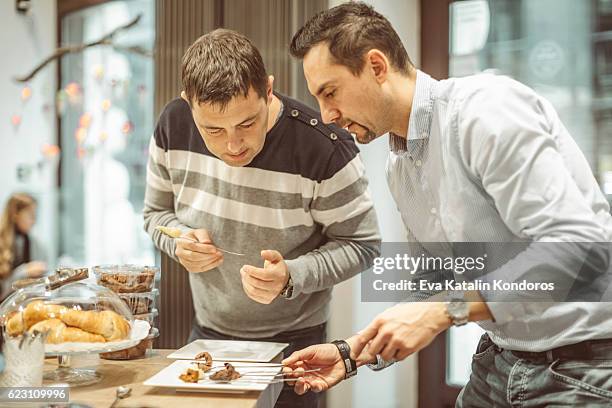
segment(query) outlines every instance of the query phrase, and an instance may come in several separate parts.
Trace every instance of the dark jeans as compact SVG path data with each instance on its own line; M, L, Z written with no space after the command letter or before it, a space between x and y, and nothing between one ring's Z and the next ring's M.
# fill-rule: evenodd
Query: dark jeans
M519 407L524 408L557 407L612 407L612 345L599 345L597 351L597 356L589 359L557 359L550 361L543 359L520 358L517 353L497 347L485 333L481 339L472 361L472 371L469 382L462 390L456 402L456 408L489 407Z
M283 332L273 337L255 339L251 338L244 338L226 335L205 327L201 327L194 321L188 343L198 339L227 340L241 340L264 341L286 343L290 344L284 351L284 356L287 357L295 351L299 350L311 345L318 344L326 342L326 323L317 326L293 331ZM289 385L285 384L275 406L277 408L317 408L319 399L319 394L310 392L302 396L297 395Z

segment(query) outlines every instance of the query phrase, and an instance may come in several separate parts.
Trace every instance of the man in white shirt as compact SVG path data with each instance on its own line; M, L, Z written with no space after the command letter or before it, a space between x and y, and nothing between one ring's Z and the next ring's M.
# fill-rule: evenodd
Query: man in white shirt
M292 56L302 59L309 90L318 100L323 120L348 129L363 144L389 132L390 153L387 165L388 183L407 229L409 242L521 242L527 244L549 242L604 243L612 240L612 219L609 207L585 159L549 102L522 84L505 77L483 75L438 81L415 68L388 20L363 3L349 2L318 14L296 33L291 44ZM355 374L357 366L378 360L374 368L385 367L384 361L400 361L428 345L436 336L452 326L474 321L486 330L473 361L471 378L457 400L457 406L513 406L520 402L537 405L564 404L587 406L609 406L612 402L612 310L603 302L522 302L518 292L516 301L493 302L490 292L469 291L460 300L446 301L443 295L426 302L401 303L383 312L366 328L346 341L309 347L290 356L284 363L298 372L303 368L322 368L319 372L306 374L296 382L295 392L322 391ZM526 276L534 278L552 263L533 256L519 268L503 267L493 272L513 279ZM562 259L555 266L559 279L578 280L575 264ZM605 250L596 261L609 266L609 257Z

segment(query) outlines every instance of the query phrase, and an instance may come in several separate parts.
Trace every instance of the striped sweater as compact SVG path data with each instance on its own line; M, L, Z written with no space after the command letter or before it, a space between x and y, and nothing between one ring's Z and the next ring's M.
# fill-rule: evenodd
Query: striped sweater
M277 94L284 106L281 116L267 134L264 148L246 167L230 167L208 151L194 122L188 104L179 98L170 102L161 114L150 144L144 216L146 229L159 249L176 259L174 241L155 230L157 225L190 229L205 228L218 247L248 255L243 257L224 253L224 263L212 271L189 274L197 323L228 335L257 338L273 336L281 332L314 326L326 322L332 286L368 268L380 251L380 239L374 207L368 192L364 169L357 147L349 134L336 126L323 124L318 113L295 100ZM280 297L267 306L249 299L243 290L239 269L246 264L262 267L263 261L259 254L262 249L276 249L284 256L294 284L293 296L288 299Z

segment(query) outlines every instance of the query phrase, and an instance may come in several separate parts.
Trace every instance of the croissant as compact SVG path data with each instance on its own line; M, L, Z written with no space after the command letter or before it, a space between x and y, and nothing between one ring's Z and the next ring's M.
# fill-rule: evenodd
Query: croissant
M58 318L68 309L62 305L46 304L40 300L29 303L23 312L17 312L9 319L6 326L7 332L10 336L18 335L25 331L38 322L52 318Z
M53 318L53 319L44 320L35 324L30 328L30 332L36 331L47 332L46 342L54 344L66 342L105 342L105 338L99 335L90 333L78 328L71 327L67 327L65 323L58 319Z
M43 320L54 318L61 318L61 315L68 310L65 306L53 304L47 304L42 301L34 301L29 303L23 312L23 321L25 326L24 329L27 330L33 325Z
M23 322L23 316L22 312L17 312L12 315L7 322L6 326L7 334L10 336L15 336L20 334L24 331Z
M54 318L52 319L44 320L37 323L32 326L29 330L29 332L35 332L35 331L47 333L46 342L54 344L62 342L62 334L66 326L61 320Z
M103 336L96 334L90 333L81 329L73 327L66 327L63 331L62 338L63 342L105 342L106 340Z
M67 325L76 327L89 332L101 335L108 341L113 341L127 338L129 333L130 328L129 324L125 319L115 312L111 311L89 311L69 310L61 315L61 320Z

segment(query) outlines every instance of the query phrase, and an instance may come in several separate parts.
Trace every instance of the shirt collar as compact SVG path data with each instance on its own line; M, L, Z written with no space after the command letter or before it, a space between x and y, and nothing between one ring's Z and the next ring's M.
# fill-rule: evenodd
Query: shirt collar
M434 100L434 88L437 83L437 81L427 74L417 69L417 74L414 94L410 116L408 134L408 140L424 139L429 137L432 119Z
M438 81L422 71L417 70L415 87L409 121L408 136L408 143L421 139L427 139L430 133L435 95L435 87ZM406 144L404 139L391 134L390 140L392 150L406 150Z

